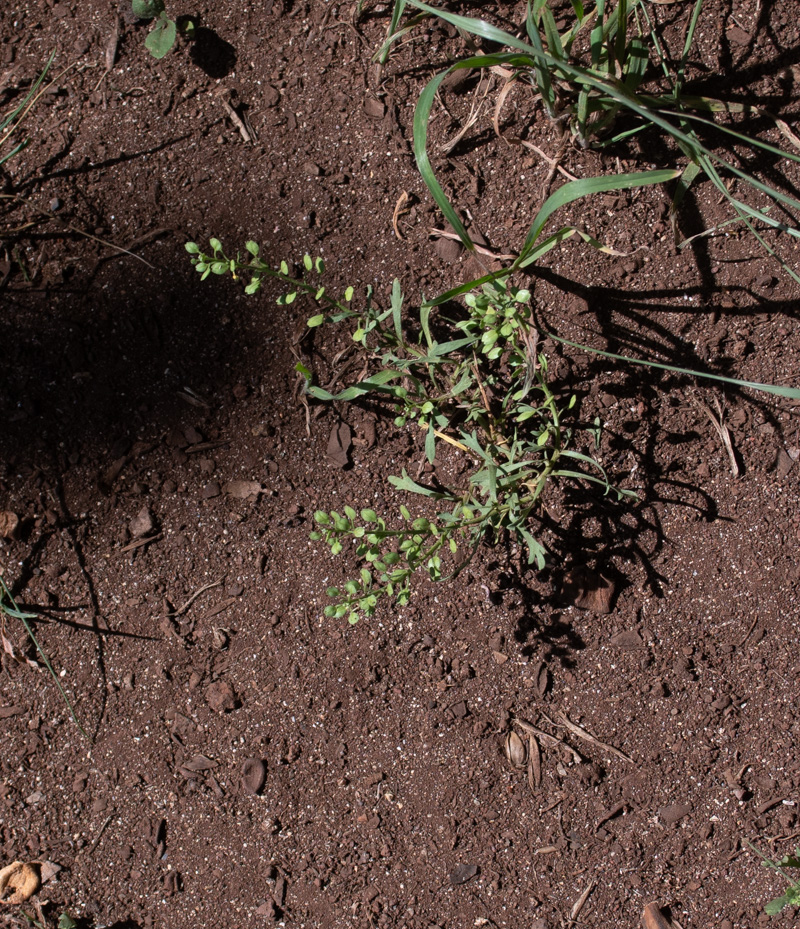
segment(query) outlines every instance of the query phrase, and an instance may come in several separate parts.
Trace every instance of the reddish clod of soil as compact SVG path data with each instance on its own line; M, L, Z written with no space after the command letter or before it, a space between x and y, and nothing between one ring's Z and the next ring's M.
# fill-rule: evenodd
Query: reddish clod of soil
M638 503L619 505L564 487L547 498L541 536L552 554L549 570L536 574L513 546L485 547L454 585L418 586L410 605L352 626L324 618L325 590L356 572L352 550L335 559L309 536L313 511L354 504L392 515L405 500L385 478L423 460L422 438L399 431L381 409L305 406L294 366L300 358L328 383L348 334L304 329L312 305L275 306L276 289L248 299L228 280L199 281L182 246L217 235L232 252L254 237L270 261L323 254L332 290L372 285L382 303L398 275L409 305L479 273L459 247L429 235L442 225L410 153L413 105L431 70L466 50L457 34L429 22L381 69L370 62L389 25L385 5L261 0L250 4L170 3L170 15L197 14L203 32L156 62L142 45L148 28L106 3L30 0L12 5L0 21L0 104L6 113L55 47L54 83L26 124L31 146L6 165L6 191L24 199L1 201L0 497L2 574L20 605L42 614L34 626L89 737L79 733L16 621L5 616L0 696L0 861L53 861L63 868L37 895L52 919L65 909L93 926L508 927L551 929L569 924L634 929L653 900L677 926L753 929L784 881L761 867L746 839L777 858L795 847L798 833L798 427L796 403L598 359L546 341L555 386L578 395L580 421L606 424L598 455L621 486L639 491ZM760 382L798 384L798 286L736 225L676 252L668 212L671 191L652 188L579 202L563 214L627 257L607 257L572 241L548 255L527 282L545 325L565 338ZM506 97L498 140L490 124L501 81L495 76L478 122L448 155L444 150L479 99L475 81L444 86L431 128L431 158L443 184L494 251L514 251L543 198L549 163L511 141L525 137L552 158L561 142L524 83ZM798 94L798 20L793 2L708 2L687 71L688 91L759 103L793 124ZM567 145L560 165L577 177L683 162L654 136L595 153ZM726 218L715 189L700 183L678 213L682 239ZM517 719L538 729L539 771L510 764L503 746ZM680 49L689 6L647 4L670 48ZM354 437L346 469L327 458L329 436L344 421ZM797 192L795 167L760 156L762 175ZM739 475L733 478L729 456L698 399L728 424ZM480 9L508 26L524 23L524 3ZM766 122L755 127L775 143L788 144ZM796 250L770 235L797 271Z

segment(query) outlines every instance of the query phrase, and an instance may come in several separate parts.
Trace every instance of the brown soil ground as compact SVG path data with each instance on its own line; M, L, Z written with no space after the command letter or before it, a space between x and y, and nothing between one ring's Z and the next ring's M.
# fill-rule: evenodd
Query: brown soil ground
M398 275L409 303L476 275L465 254L430 238L440 221L410 152L414 101L433 69L465 51L458 36L427 24L380 69L370 61L388 26L388 5L262 0L247 4L170 3L170 13L200 15L199 38L155 62L142 45L148 27L100 0L18 0L0 18L0 106L7 112L55 48L54 84L27 125L32 144L6 166L6 191L24 199L1 201L0 507L20 517L18 537L0 542L3 575L20 605L40 614L34 626L89 737L80 735L48 674L16 658L35 658L19 620L6 616L0 688L0 862L50 860L62 869L37 895L50 921L65 909L95 927L496 927L639 927L644 906L655 900L677 928L753 929L785 882L762 867L746 840L777 857L794 849L799 832L798 586L798 404L600 359L549 343L554 384L578 394L581 419L606 423L599 457L622 485L639 491L639 503L621 505L561 490L552 495L541 532L552 556L545 573L528 569L513 546L486 547L454 585L418 584L410 605L353 625L324 618L325 588L356 572L352 552L335 559L309 536L313 511L354 504L393 514L404 500L384 478L422 460L422 445L373 409L305 406L294 366L299 357L329 377L345 334L304 335L310 304L276 307L273 289L249 299L229 280L198 281L183 244L217 235L232 252L254 237L270 261L324 254L331 288L372 285L383 303ZM799 287L736 225L677 252L667 213L669 192L654 188L580 202L564 215L629 257L608 257L573 241L547 256L529 280L541 318L562 337L750 380L796 386L800 363ZM523 136L552 157L560 142L528 89L515 87L500 114L505 140L493 135L494 83L478 121L448 155L443 148L467 118L477 87L457 83L444 90L432 124L434 164L443 183L494 250L513 251L545 193L563 181L538 155L506 140ZM688 74L691 88L765 106L793 121L800 82L800 35L794 0L711 0L704 9ZM656 136L595 154L568 145L560 164L577 177L681 162ZM558 599L563 570L584 565L615 578L619 589L610 614L581 610ZM562 741L542 740L542 779L535 791L504 756L502 743L518 718ZM679 213L682 237L725 218L715 189L700 184ZM328 435L342 419L361 437L375 425L376 442L354 445L347 469L326 462ZM679 49L688 7L650 4L670 47ZM723 412L740 475L698 401ZM797 187L794 166L759 158L761 176ZM253 795L241 775L248 759L265 764L265 785ZM482 11L508 26L524 22L524 3ZM225 490L241 479L261 483L262 493L243 500ZM798 271L798 247L769 237ZM26 925L17 907L4 907L1 924ZM405 192L412 204L393 229L394 206ZM246 142L228 106L252 127ZM749 127L779 142L768 124ZM771 924L794 925L790 910Z

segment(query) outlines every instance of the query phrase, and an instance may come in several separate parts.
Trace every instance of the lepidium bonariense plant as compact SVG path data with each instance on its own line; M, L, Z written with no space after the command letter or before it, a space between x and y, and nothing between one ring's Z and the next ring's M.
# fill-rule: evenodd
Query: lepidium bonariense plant
M395 279L387 309L376 305L368 289L362 309L353 308L354 288L348 288L342 300L331 298L321 281L323 260L304 256L302 276L292 276L285 261L276 270L260 259L258 244L247 242L247 256L226 257L219 240L211 239L211 254L204 254L196 243L186 244L196 268L205 278L212 273L244 278L246 293L256 293L269 276L285 285L277 303L288 304L305 292L320 308L307 322L310 327L347 324L366 361L366 376L334 394L315 384L312 371L299 363L309 397L322 401L354 402L368 398L391 410L396 426L424 434L424 457L433 464L444 442L466 455L472 464L467 476L456 486L418 482L405 469L388 480L397 489L423 498L430 505L424 515L415 516L402 504L397 522L368 508L316 512L313 538L324 541L337 556L351 543L361 564L358 576L327 592L334 602L325 609L328 615L356 621L361 614L372 614L384 596L402 605L409 601L413 576L420 571L436 582L457 576L481 544L509 533L527 552L528 562L544 568L546 550L537 534L545 490L552 480L572 479L597 484L605 495L613 490L620 499L633 493L613 488L601 463L576 448L575 396L558 396L551 387L528 292L512 286L508 279L497 279L464 298L464 312L452 318L426 304L417 309L412 327L403 317L403 294Z

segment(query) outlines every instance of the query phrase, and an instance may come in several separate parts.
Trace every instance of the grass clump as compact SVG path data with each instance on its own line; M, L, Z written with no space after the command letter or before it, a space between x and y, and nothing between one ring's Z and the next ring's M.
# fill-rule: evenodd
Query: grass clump
M211 254L204 254L194 242L186 245L196 269L205 277L212 273L244 277L246 293L256 293L265 277L278 278L287 288L277 302L291 304L302 291L318 302L320 311L308 320L309 327L350 324L352 339L364 354L365 375L334 395L313 383L313 373L300 363L309 397L328 402L376 401L392 413L396 426L424 434L424 457L414 478L405 470L387 480L397 489L423 498L428 506L425 515L414 517L403 504L398 523L367 508L357 511L349 505L340 512L316 511L313 538L324 541L336 556L351 542L361 565L358 576L327 592L334 600L325 613L355 622L361 614L372 614L380 600L387 597L402 605L408 602L413 577L420 571L436 582L457 576L481 544L508 534L527 552L528 562L543 569L547 552L539 534L545 490L553 479L589 482L621 498L633 494L614 488L600 462L576 447L582 430L589 448L589 432L574 417L575 395L558 395L551 386L528 291L515 288L503 277L464 297L464 306L449 316L425 303L414 312L412 324L403 318L403 295L396 279L387 309L375 304L369 291L363 309L353 309L353 290L349 287L341 301L332 298L318 279L325 266L306 255L302 278L290 277L286 262L276 271L260 259L258 245L248 241L249 258L227 258L218 239L211 239ZM420 483L423 462L434 463L444 444L457 449L470 460L469 474L451 487L434 480Z
M55 50L50 56L41 73L33 84L24 98L16 107L0 119L0 167L29 145L30 139L25 139L15 142L14 137L19 131L23 123L29 115L46 89L41 87L55 57Z
M23 624L28 637L38 653L43 663L53 680L68 710L71 717L83 735L87 735L77 718L71 703L46 653L35 636L31 622L39 618L37 614L21 611L4 580L0 575L0 637L5 651L12 656L16 653L6 638L4 631L4 621L6 617L18 620Z
M677 179L672 198L673 215L697 178L708 179L731 209L730 222L740 222L795 281L800 282L800 275L776 254L761 232L766 228L800 239L797 219L800 201L740 166L766 159L800 161L800 156L740 131L730 120L731 116L768 118L796 148L800 142L787 125L756 106L687 93L685 75L704 0L693 0L682 51L674 57L661 41L650 4L644 0L597 0L591 6L581 0L570 0L574 19L560 16L561 33L548 0L528 0L523 37L493 26L485 20L459 15L417 0L395 0L388 39L376 56L383 60L393 44L424 17L435 17L455 27L474 46L476 40L498 50L463 58L434 76L421 93L414 116L414 148L419 170L434 199L468 250L475 249L455 206L448 200L432 169L426 147L432 108L443 80L454 71L503 69L508 81L527 82L540 95L546 114L564 131L569 131L582 147L608 148L638 133L648 133L648 145L672 141L684 159L670 179ZM571 189L575 198L611 189L615 178L597 177L567 182L561 190ZM530 261L536 219L512 267L522 268ZM652 171L627 175L629 188L652 182ZM721 143L712 149L706 140L713 137ZM719 154L724 142L732 155ZM416 11L403 23L403 12ZM748 157L741 159L736 150L744 150ZM587 42L576 40L585 33Z

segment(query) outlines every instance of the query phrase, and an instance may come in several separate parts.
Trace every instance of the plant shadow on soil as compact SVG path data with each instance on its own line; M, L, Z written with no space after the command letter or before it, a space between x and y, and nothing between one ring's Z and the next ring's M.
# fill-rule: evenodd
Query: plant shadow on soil
M123 446L145 433L168 432L192 411L184 391L188 386L199 398L207 420L227 401L230 388L239 381L264 377L264 364L250 334L243 330L247 322L233 310L237 296L229 282L201 283L181 245L168 242L155 259L161 266L141 273L135 259L123 255L108 261L103 268L86 276L76 274L70 283L53 287L14 288L4 295L6 307L14 311L0 319L0 335L6 348L6 363L0 376L0 403L6 424L0 448L7 464L16 459L37 462L34 451L67 457L88 444L101 456L125 454ZM288 329L286 317L265 312L261 319L265 340L274 341L276 351L282 352ZM90 300L94 303L93 319L87 326L83 306ZM153 259L154 251L151 246L140 253Z

